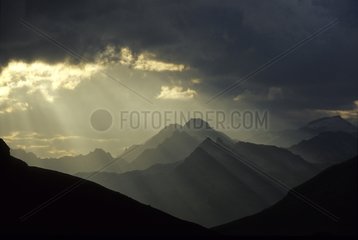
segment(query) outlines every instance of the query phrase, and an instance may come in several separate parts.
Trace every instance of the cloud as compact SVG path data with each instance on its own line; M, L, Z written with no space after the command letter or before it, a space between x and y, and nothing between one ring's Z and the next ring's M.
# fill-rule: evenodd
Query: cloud
M185 90L184 91L183 87L175 86L173 87L163 86L162 85L160 94L157 97L157 99L174 99L183 100L190 99L194 98L197 94L198 93L194 90L189 88Z
M115 46L111 45L107 45L104 50L100 51L96 54L95 61L96 62L102 65L104 65L115 64L119 62L125 65L127 65L125 59L122 61L121 57L122 58L126 58L127 57L126 50L128 49L122 49L124 50L119 53L118 54L118 50Z
M255 93L251 91L246 89L242 93L238 95L233 98L234 101L242 103L245 102L255 101L266 100L266 97L258 93Z
M154 59L156 56L154 54L148 53L144 53L139 55L133 66L134 69L148 71L155 71L159 72L166 71L175 71L180 72L184 70L185 70L185 66L182 64L177 64L160 61Z
M53 157L69 156L73 155L86 154L96 148L100 147L103 149L107 149L109 144L117 147L121 144L121 140L118 138L92 138L84 136L70 135L45 135L30 131L14 131L10 133L2 136L12 149L23 149L29 152L33 152L38 156L42 158Z
M106 71L108 67L118 64L129 66L132 70L143 71L163 72L167 71L172 72L180 72L186 69L184 65L155 60L156 55L148 52L141 53L136 57L129 48L119 48L109 44L105 49L96 55L94 62L71 63L67 62L50 63L38 60L30 62L26 62L21 60L12 60L6 66L1 69L0 76L0 113L12 112L18 110L26 110L29 105L25 102L18 100L25 97L17 95L17 91L24 89L27 94L41 93L45 100L52 102L57 96L57 91L62 89L73 90L83 81L91 79L91 77L100 72ZM188 94L192 94L189 90Z
M349 119L356 121L358 121L358 113L357 109L349 110L338 110L340 109L334 110L322 110L318 109L314 111L318 112L316 113L321 113L325 115L334 116L338 115L342 117L342 118Z
M101 65L89 63L78 65L72 65L68 63L61 63L51 64L40 61L37 61L29 63L22 61L11 61L4 67L0 73L0 103L2 107L1 112L11 112L16 109L23 109L27 107L27 104L18 100L24 96L16 96L16 92L21 89L25 89L27 94L32 94L38 92L42 94L47 101L53 101L57 90L64 89L73 90L81 81L89 79L93 75L102 69ZM5 103L5 102L12 104L10 105Z
M199 84L203 81L202 80L198 78L193 78L195 79L191 79L191 83L194 84Z
M17 111L24 111L28 109L29 108L29 104L26 102L20 102L15 99L9 99L1 100L0 98L0 114L9 113L11 113Z
M124 65L128 65L126 66L133 64L133 63L135 60L133 55L130 49L126 47L127 48L122 48L120 51L120 63Z
M268 93L267 99L272 101L273 100L279 99L283 97L283 92L282 88L278 87L270 87Z
M255 92L250 90L245 90L240 94L234 97L233 100L236 101L249 103L247 102L257 103L270 101L279 100L283 98L283 91L281 87L269 87L269 89L267 90L259 91Z
M131 49L127 47L124 47L119 50L113 46L107 46L105 50L97 55L97 61L103 64L112 64L119 63L123 65L127 66L133 69L138 70L144 71L163 72L167 71L170 72L181 72L188 69L184 64L180 64L162 61L163 60L158 60L156 54L146 51L140 54L134 55Z
M184 4L180 1L172 0L147 1L143 0L98 2L94 1L35 1L22 1L22 5L13 0L2 5L0 49L0 63L5 65L14 59L31 63L39 59L50 64L61 63L70 57L68 53L20 25L16 19L22 18L36 26L66 46L96 62L95 58L99 53L108 57L103 59L103 65L119 64L131 70L144 71L143 76L149 71L156 75L158 70L166 72L166 79L190 79L199 77L205 80L205 84L171 82L157 84L142 90L149 92L147 96L153 96L161 85L180 86L192 86L203 95L213 95L239 79L316 31L338 17L339 23L313 39L283 59L261 73L256 75L241 86L257 96L247 96L245 102L251 102L261 108L270 109L287 121L286 112L291 111L302 112L301 117L307 119L304 109L347 109L357 97L357 53L358 1L273 0L270 4L263 1L191 1ZM232 100L245 90L238 88L217 100ZM274 86L278 86L284 90L284 100L273 88L270 95L267 90ZM134 78L141 82L139 87L149 79L140 79L139 74ZM142 59L136 67L137 58ZM129 77L122 79L130 81L134 82ZM276 99L268 102L268 97Z

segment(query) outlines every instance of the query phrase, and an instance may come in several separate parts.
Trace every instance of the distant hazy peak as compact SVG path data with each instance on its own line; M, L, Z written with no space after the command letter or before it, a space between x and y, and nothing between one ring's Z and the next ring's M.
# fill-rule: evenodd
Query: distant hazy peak
M331 117L326 117L315 120L308 123L304 128L309 130L330 131L342 131L353 132L357 130L355 126L340 116L335 116Z
M189 120L184 126L185 127L191 129L211 129L210 125L205 121L203 119L197 118L193 118Z
M88 155L92 154L102 156L111 156L110 153L107 152L100 148L95 148L93 151L88 154Z

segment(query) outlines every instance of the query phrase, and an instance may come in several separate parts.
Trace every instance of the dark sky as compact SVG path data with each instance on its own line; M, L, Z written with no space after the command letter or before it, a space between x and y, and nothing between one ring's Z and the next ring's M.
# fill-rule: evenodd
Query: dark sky
M336 19L339 22L265 70L256 75L244 84L211 103L211 107L218 108L222 103L229 108L242 104L270 110L277 119L301 122L323 115L332 115L340 113L347 118L352 118L357 110L358 102L357 70L358 54L358 1L340 0L278 0L266 1L262 0L224 1L205 0L201 1L145 0L107 1L34 1L1 1L1 29L0 62L2 69L11 61L35 62L39 60L52 64L69 61L74 65L81 63L66 52L19 23L20 18L34 25L65 46L86 57L86 62L95 62L96 56L108 46L114 46L118 49L129 48L135 57L144 52L149 52L164 62L182 64L191 69L180 73L172 72L169 77L177 80L183 78L180 82L184 88L190 86L188 82L191 76L201 79L201 83L194 86L200 100L204 102L220 91L299 42Z

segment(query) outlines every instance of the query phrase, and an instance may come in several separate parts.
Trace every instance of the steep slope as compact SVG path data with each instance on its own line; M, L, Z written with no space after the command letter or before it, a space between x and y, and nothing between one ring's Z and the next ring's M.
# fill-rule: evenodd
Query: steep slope
M235 152L228 148L220 141L216 143L208 138L183 161L170 164L157 165L142 171L135 171L119 174L102 173L95 176L94 181L114 190L119 191L137 200L155 207L181 218L207 226L212 226L255 213L271 205L286 195L287 189L282 188L242 160L244 158L248 161L257 162L257 158L247 158L242 155L238 156ZM312 173L310 168L294 170L283 167L279 170L272 167L263 170L270 176L278 171L284 171L286 178L281 180L289 185L302 181L304 175L306 180ZM285 153L283 161L297 161L297 166L304 160L284 149L280 149ZM296 174L300 176L293 181L291 176ZM277 167L279 161L275 159Z
M325 132L308 140L305 140L296 145L289 148L291 152L301 155L305 159L310 162L320 166L320 168L324 168L336 163L343 161L357 155L358 153L358 141L357 136L351 133L341 132Z
M134 160L124 168L126 171L133 170L140 170L145 169L156 164L170 163L178 161L183 159L189 155L200 143L200 141L192 137L185 132L181 131L174 131L171 136L166 139L155 148L150 149L146 149Z
M331 167L309 181L294 189L322 209L319 211L300 199L297 198L295 193L291 192L282 200L273 206L265 210L258 214L214 228L216 231L230 235L306 235L321 234L348 235L357 234L356 226L357 224L357 162L358 158L356 157L343 163ZM327 215L320 211L328 211Z
M29 165L48 169L62 172L70 174L74 174L80 172L86 171L87 172L96 171L106 165L110 165L105 171L121 172L127 164L123 159L116 159L111 156L111 154L101 149L97 149L85 155L70 156L66 156L58 158L46 158L42 159L37 157L35 154L27 152L21 149L15 149L10 151L13 156L17 158L22 159Z
M145 150L149 149L153 149L157 147L162 143L168 138L171 137L176 130L181 130L182 126L178 124L172 124L167 126L160 131L152 137L142 144L134 145L130 147L122 154L121 158L125 159L126 161L130 163L131 162L141 155Z
M246 159L248 159L269 174L283 182L290 187L294 187L301 183L305 181L317 173L318 173L319 169L312 164L306 161L299 156L291 153L291 152L285 149L274 146L266 145L260 145L251 143L243 142L237 142L233 148L238 155Z
M207 230L197 225L177 219L167 214L137 202L119 193L114 192L94 183L72 176L57 172L29 166L20 160L11 157L7 146L0 138L0 185L1 189L0 220L1 227L0 234L16 234L67 235L105 235L109 236L136 235L204 235L210 234Z

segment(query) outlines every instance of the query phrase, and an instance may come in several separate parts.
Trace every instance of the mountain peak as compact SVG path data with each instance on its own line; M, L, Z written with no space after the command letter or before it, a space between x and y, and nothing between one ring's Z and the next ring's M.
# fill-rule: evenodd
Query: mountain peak
M88 154L89 155L94 155L98 157L98 156L103 157L112 157L110 153L107 152L100 148L95 148L93 151Z
M205 130L211 129L210 125L207 122L200 118L193 118L189 120L184 126L184 127L192 129L207 129Z
M9 157L10 155L10 149L9 147L4 140L0 138L0 157Z
M341 117L342 116L337 115L337 116L328 117L324 117L310 122L305 126L305 129L322 132L325 131L337 131L352 132L356 131L356 128L349 122Z

